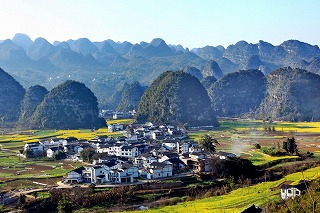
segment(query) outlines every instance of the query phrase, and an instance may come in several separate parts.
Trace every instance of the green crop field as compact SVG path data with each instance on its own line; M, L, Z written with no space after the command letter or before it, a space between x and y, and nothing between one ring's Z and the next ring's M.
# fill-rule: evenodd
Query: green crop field
M312 180L316 179L320 177L320 167L316 167L307 170L302 173L300 172L291 174L277 181L266 182L251 186L235 190L228 194L220 196L215 196L208 198L192 201L180 203L176 205L172 206L167 206L162 208L152 209L145 211L133 211L130 213L147 212L159 213L172 212L187 212L210 213L219 213L224 212L228 213L239 212L249 206L253 204L263 207L267 203L273 200L280 200L280 187L282 183L287 182L292 182L292 184L297 184L301 180L305 179L308 180Z

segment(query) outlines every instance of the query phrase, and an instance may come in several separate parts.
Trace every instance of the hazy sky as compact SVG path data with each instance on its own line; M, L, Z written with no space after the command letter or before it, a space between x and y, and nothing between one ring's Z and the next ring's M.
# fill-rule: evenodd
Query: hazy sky
M33 40L41 36L52 42L56 40L61 41L86 37L93 41L99 41L110 39L117 41L129 41L136 44L143 40L149 42L154 38L163 38L168 44L182 44L185 48L202 47L206 45L216 46L233 44L240 40L245 40L251 43L257 43L260 39L277 45L288 39L297 39L312 44L320 45L320 0L209 0L0 0L0 40L11 38L18 32L28 34Z

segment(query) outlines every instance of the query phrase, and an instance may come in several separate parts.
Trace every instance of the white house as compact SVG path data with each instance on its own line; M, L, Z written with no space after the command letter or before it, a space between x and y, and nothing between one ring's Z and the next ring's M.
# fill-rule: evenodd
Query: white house
M158 130L149 131L151 132L151 138L155 140L160 140L164 138L164 136L163 132L162 132Z
M125 114L121 112L116 112L118 113L113 114L112 118L113 116L113 119L117 119L126 118L127 117L126 114Z
M83 167L79 167L81 168L78 168L69 172L67 175L67 176L64 181L64 183L81 183L83 182L82 171L86 169Z
M180 153L188 153L189 151L189 146L190 146L188 142L181 142L183 143L179 143L177 147L177 152Z
M64 148L62 147L51 147L49 148L48 148L46 152L47 152L47 156L48 158L52 158L54 154L58 153L59 151L64 152Z
M44 145L42 143L38 142L34 142L32 143L26 143L24 146L24 151L28 150L32 150L35 153L39 152L43 152L45 149Z
M189 148L189 152L191 153L196 152L201 152L202 150L200 146L198 146L200 145L196 143L192 143Z
M106 178L107 182L116 183L130 183L134 182L133 176L129 174L128 174L122 169L112 169L114 170L110 170L106 175Z
M173 135L173 131L175 130L174 126L167 126L167 131L169 135Z
M105 168L101 166L89 166L91 167L86 167L86 169L82 171L83 177L85 182L93 183L94 184L101 184L106 182L106 174L107 172Z
M296 196L300 196L305 189L306 191L307 185L308 183L304 181L300 181L299 184L295 185L283 184L281 187L281 198L285 200L285 199L292 198L292 199L296 197Z
M108 132L122 131L124 128L125 127L121 124L111 124L109 125L108 126Z
M128 175L132 176L133 178L137 178L139 177L138 168L135 166L131 164L125 163L123 163L119 165L119 169L120 168Z
M103 142L108 142L112 139L106 135L104 136L96 136L94 139L95 141L105 143Z
M160 163L158 162L154 162L150 164L150 168L147 169L147 179L157 179L167 177L171 177L172 175L172 171L173 169L171 164Z
M206 157L206 155L200 152L193 152L189 154L189 157L195 160L201 159L205 159Z
M167 160L175 158L179 158L179 154L175 152L165 152L159 155L159 160L157 161L162 162L163 162Z
M138 169L138 168L130 164L124 163L122 163L117 165L117 168L114 168L110 170L106 173L106 180L107 182L116 183L130 183L134 182L134 178L136 178L139 176Z
M151 154L142 154L141 157L144 169L145 168L146 168L150 166L150 164L154 162L158 162L158 159Z
M50 142L51 138L45 138L40 140L39 139L39 143L43 145L44 146L49 146L50 144Z
M137 157L135 158L134 159L134 165L139 168L143 168L143 159L141 157Z
M51 138L49 142L51 146L56 146L63 145L65 143L66 144L67 143L65 139L55 138Z
M182 169L185 168L186 165L181 159L177 158L172 158L170 159L166 160L168 161L164 161L164 163L171 164L172 164L173 169L173 173L177 173L178 172Z
M108 155L113 155L121 157L126 157L133 158L139 155L139 151L137 147L123 144L121 143L117 143L113 144L99 145L97 148L97 152L100 153L108 153Z
M126 157L133 158L138 156L139 155L139 151L137 147L133 146L123 145L125 146L121 146L121 148L120 146L121 152L120 156L122 157Z
M177 142L173 141L164 141L162 144L162 146L169 150L176 150L177 146Z
M227 159L236 157L236 156L235 154L221 151L217 152L213 155L219 158L220 159L225 160Z
M78 146L74 146L74 149L73 149L75 153L79 153L79 155L82 150L83 152L83 147L76 145Z
M144 130L143 133L143 137L148 138L152 138L152 132L148 130Z

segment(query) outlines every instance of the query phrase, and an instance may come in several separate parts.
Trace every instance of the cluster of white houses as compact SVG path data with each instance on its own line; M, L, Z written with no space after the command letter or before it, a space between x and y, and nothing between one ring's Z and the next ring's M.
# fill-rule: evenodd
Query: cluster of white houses
M72 137L64 139L53 138L49 139L43 139L38 142L25 144L24 150L30 150L35 154L40 152L48 157L52 157L59 152L64 152L71 159L81 161L80 153L83 149L88 148L94 149L96 153L99 153L101 157L93 161L93 164L85 167L78 168L68 173L64 183L80 183L85 182L97 184L110 183L114 183L133 182L135 178L142 177L150 180L169 177L186 170L192 170L195 172L206 172L210 170L208 157L199 146L196 142L188 140L184 131L173 126L159 126L145 125L130 129L125 137L121 137L114 139L107 136L100 136L88 141L82 141ZM215 156L221 159L225 159L229 157L235 157L233 153L218 152Z

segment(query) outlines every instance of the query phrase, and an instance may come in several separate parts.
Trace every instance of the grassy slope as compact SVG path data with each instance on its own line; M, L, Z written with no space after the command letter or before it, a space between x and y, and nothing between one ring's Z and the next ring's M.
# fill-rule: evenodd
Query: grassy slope
M256 205L262 206L266 203L272 200L280 200L280 187L283 182L291 182L296 185L300 180L304 179L302 174L303 173L299 172L288 175L284 178L277 181L267 182L261 183L253 186L242 188L235 190L228 194L220 196L216 196L204 199L193 201L181 203L173 206L169 206L157 209L153 209L146 211L134 211L135 213L142 212L152 212L156 213L173 212L194 212L203 213L238 212L253 204L258 204ZM308 180L312 180L320 177L320 166L315 168L309 169L304 172L304 177Z

